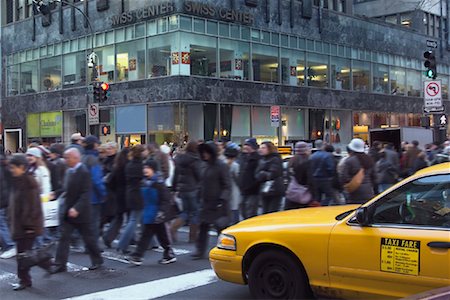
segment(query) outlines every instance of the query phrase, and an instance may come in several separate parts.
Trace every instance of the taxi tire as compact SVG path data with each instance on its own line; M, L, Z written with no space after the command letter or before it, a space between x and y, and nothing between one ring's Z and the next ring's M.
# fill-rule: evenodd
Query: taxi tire
M289 255L282 251L278 250L266 250L255 258L250 267L248 274L248 283L250 292L255 299L304 299L308 298L308 285L305 275L298 262Z

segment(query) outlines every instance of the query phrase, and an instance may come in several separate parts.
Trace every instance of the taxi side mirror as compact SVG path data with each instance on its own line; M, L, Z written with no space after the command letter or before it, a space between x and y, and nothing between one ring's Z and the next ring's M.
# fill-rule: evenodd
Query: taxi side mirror
M355 215L357 223L363 226L368 226L369 224L369 212L367 207L361 207L356 210L356 214Z

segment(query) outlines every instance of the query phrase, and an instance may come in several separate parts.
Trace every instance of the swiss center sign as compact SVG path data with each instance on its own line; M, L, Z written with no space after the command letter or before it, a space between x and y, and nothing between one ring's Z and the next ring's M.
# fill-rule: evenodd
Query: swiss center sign
M281 119L280 112L280 106L271 106L270 110L270 114L271 126L274 127L279 127L280 125L280 117Z
M98 103L88 104L88 113L89 125L98 125L99 123L99 105Z
M441 81L439 80L434 80L432 81L424 81L424 105L425 109L440 108L441 108L443 104L442 101L442 90Z

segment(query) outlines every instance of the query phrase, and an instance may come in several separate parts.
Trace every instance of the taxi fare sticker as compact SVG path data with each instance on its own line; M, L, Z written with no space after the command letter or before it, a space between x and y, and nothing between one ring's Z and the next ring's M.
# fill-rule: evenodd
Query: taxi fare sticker
M389 238L381 238L381 271L404 274L411 275L419 275L420 267L420 241Z

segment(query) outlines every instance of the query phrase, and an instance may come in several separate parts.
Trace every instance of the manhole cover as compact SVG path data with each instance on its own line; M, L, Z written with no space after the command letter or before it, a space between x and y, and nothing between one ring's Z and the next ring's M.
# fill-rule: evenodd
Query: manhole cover
M92 270L94 271L86 270L79 271L73 272L69 272L71 273L73 277L77 278L88 279L108 279L115 278L123 276L127 274L127 272L122 270L118 270L110 268L100 268L102 269Z

